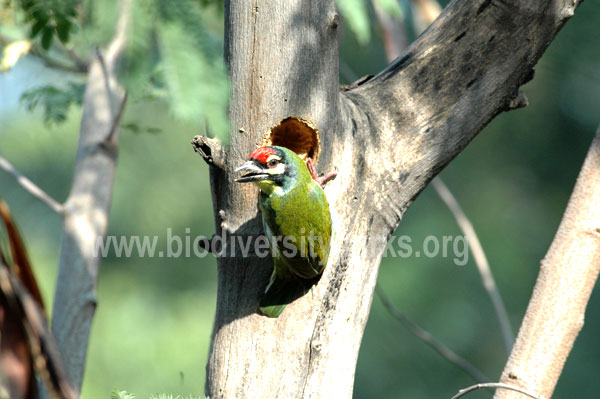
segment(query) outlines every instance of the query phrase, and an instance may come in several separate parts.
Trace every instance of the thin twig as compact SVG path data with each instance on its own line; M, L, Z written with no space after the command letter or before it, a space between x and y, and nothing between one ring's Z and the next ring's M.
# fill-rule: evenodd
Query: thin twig
M107 142L113 142L113 139L116 131L120 124L128 97L128 93L126 92L125 92L122 99L118 110L117 113L113 119L113 123L106 139Z
M31 41L31 48L28 53L34 56L43 61L46 67L63 71L73 73L83 73L86 71L83 70L81 65L72 65L59 59L52 57L45 51L38 46L35 41ZM9 44L15 40L0 34L0 46L5 46Z
M63 71L71 73L77 73L79 74L86 73L87 69L84 65L71 65L70 63L64 62L56 58L50 56L47 52L42 49L38 48L36 44L34 43L31 48L30 53L38 58L43 61L46 67Z
M457 399L463 396L472 391L483 388L494 388L505 389L515 391L521 393L534 399L540 399L539 397L521 388L514 386L502 383L480 383L460 390L457 394L450 399Z
M514 336L505 306L497 288L486 257L477 235L471 223L462 210L458 202L441 179L437 176L432 183L437 193L452 213L459 227L465 236L472 252L485 289L491 300L499 323L507 354L510 354L514 340ZM394 59L405 45L402 36L397 32L393 31L393 26L386 21L383 13L377 13L379 25L392 43L384 47L389 62ZM436 0L418 0L411 3L421 18L426 27L436 19L442 8ZM373 1L374 6L377 1Z
M447 360L461 369L466 373L474 380L480 383L491 380L467 360L458 355L434 337L427 331L422 328L409 319L403 314L398 311L391 303L378 284L375 289L375 292L390 315L408 328L410 332L423 341Z
M96 53L102 69L106 91L110 105L110 109L113 114L113 124L105 141L111 142L115 132L120 122L125 106L127 99L127 92L125 92L121 101L118 109L115 109L115 105L112 97L109 93L113 92L111 85L111 77L114 76L114 71L117 57L123 52L126 44L129 27L129 17L131 13L132 5L132 0L121 1L120 14L117 24L115 33L104 54L99 47L96 48Z
M89 63L80 57L71 47L67 47L64 42L58 41L60 48L65 55L70 59L81 72L87 73L89 67Z
M115 33L111 41L108 45L105 52L106 62L108 64L111 74L115 71L114 70L117 58L122 54L126 44L130 26L129 18L132 12L133 4L133 0L122 0L120 3L120 14L117 23Z
M463 211L458 202L441 178L437 177L431 182L438 195L446 205L453 215L459 227L465 236L472 253L484 287L493 305L494 310L499 323L505 346L507 352L509 355L514 341L514 337L508 316L504 303L498 290L489 265L487 258L472 224Z
M447 206L452 213L459 227L466 237L469 246L472 252L485 289L491 300L499 323L507 354L510 354L514 340L514 337L506 309L503 302L496 285L486 257L477 235L471 223L462 210L454 196L440 178L436 177L432 182L433 186L437 193ZM396 58L397 54L391 50L400 51L403 45L401 37L398 33L391 30L391 26L382 18L381 13L377 13L378 21L381 28L392 43L385 47L387 57L389 61ZM427 26L436 18L439 11L437 13L431 10L442 8L434 1L417 1L413 6L418 8L421 13L425 10L430 10L424 14ZM351 69L342 62L340 62L340 71L346 72Z
M436 177L431 184L452 213L459 227L465 236L472 252L485 289L491 299L501 330L507 354L509 355L514 341L514 337L506 309L496 285L483 249L472 225L462 210L458 202L450 191L440 178ZM390 44L384 46L388 62L396 58L405 45L405 37L390 24L383 12L377 12L377 20L381 28ZM426 26L432 23L439 14L442 8L435 0L412 1L412 5L421 16ZM373 4L377 10L377 1L373 0ZM340 63L340 70L343 71L342 67L343 63ZM346 65L344 69L349 69Z
M62 214L64 209L63 205L58 202L29 179L16 170L13 165L4 158L5 157L0 156L0 167L12 175L21 186L22 187L33 196L44 202L47 206L58 214Z

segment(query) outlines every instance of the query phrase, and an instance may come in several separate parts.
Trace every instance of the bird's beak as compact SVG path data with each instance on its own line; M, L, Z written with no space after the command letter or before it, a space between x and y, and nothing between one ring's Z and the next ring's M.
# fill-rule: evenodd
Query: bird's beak
M234 181L238 182L250 182L264 180L270 178L270 175L267 173L254 162L249 160L233 171L236 173L239 172L248 172Z

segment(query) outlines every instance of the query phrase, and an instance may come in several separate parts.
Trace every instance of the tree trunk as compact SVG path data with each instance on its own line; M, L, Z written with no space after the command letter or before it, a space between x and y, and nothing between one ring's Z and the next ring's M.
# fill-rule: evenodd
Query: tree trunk
M531 78L533 66L579 2L570 0L535 0L514 3L489 0L452 2L434 23L401 57L372 79L357 83L341 92L338 88L338 34L340 22L333 1L289 0L231 0L226 2L226 56L232 83L230 114L232 129L230 146L222 149L214 140L198 139L206 160L211 164L211 179L217 234L228 238L260 235L262 230L257 211L257 189L233 182L233 171L262 140L263 134L289 115L311 120L319 129L322 149L318 170L325 172L338 168L338 177L325 188L335 225L328 265L321 280L313 290L287 307L280 317L272 320L255 313L273 265L269 258L235 256L219 257L217 310L207 371L206 393L212 398L254 397L267 398L352 397L356 361L364 327L368 317L379 264L388 239L398 225L405 210L430 181L497 113L524 105L518 87Z
M96 251L96 241L105 237L117 163L120 120L126 100L125 92L116 80L115 65L124 48L132 0L121 0L121 11L115 35L106 50L98 50L89 67L88 80L84 97L80 136L71 190L63 209L63 235L61 244L58 273L52 316L52 330L64 360L70 383L79 394L83 380L90 330L96 306L96 285L101 258Z

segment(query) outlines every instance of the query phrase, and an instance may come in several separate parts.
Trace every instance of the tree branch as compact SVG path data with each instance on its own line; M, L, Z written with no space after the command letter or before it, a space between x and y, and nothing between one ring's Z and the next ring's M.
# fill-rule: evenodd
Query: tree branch
M8 162L4 157L0 156L0 167L13 176L21 187L30 194L41 201L49 207L50 209L59 214L63 214L63 206L30 180L15 169L13 165Z
M106 51L99 50L90 65L84 100L79 142L72 185L65 207L58 276L53 310L52 329L65 360L65 364L72 386L80 393L84 372L90 328L96 305L96 283L101 259L95 251L96 241L104 237L106 233L118 155L119 123L126 101L126 94L118 82L115 73L115 65L124 48L133 0L122 0L115 34Z
M391 303L380 287L376 285L375 292L390 315L408 328L411 333L423 341L447 360L465 372L474 380L481 383L491 380L484 375L481 371L468 361L457 354L430 334L430 333L419 326L396 309Z
M71 73L79 73L77 74L87 73L88 66L82 62L81 64L75 63L74 65L60 60L51 56L45 51L42 49L38 48L37 44L32 43L32 47L30 53L40 59L44 63L46 67L63 71Z
M39 48L36 42L32 41L31 46L30 53L40 59L47 67L71 73L87 73L87 65L80 61L79 63L74 61L76 65L73 65L50 56L47 52ZM5 46L13 41L4 35L0 35L0 46Z
M514 337L506 309L496 285L486 256L473 226L452 194L447 187L439 177L432 180L432 185L440 197L452 213L459 227L465 236L473 254L475 263L479 272L484 287L490 298L501 329L502 334L507 353L510 354L514 340Z
M224 151L218 139L211 138L204 136L198 135L193 138L191 143L194 149L194 151L200 155L208 165L214 166L223 169L224 167Z
M461 230L466 237L470 247L473 252L476 264L484 286L492 302L497 318L499 322L507 353L510 354L514 338L505 307L497 288L486 257L477 235L471 223L462 210L458 202L440 177L436 177L432 183L436 192L452 213ZM372 0L380 26L384 33L386 59L390 62L406 49L406 34L404 26L396 27L390 23L389 18L377 8L377 0ZM421 28L415 26L418 35L437 18L442 9L436 0L414 0L412 4L413 12L419 16L418 20L421 21ZM510 108L513 109L527 105L527 99L521 91L519 96L511 102Z
M338 139L344 147L340 152L352 154L338 169L352 168L351 161L359 157L368 162L379 158L384 147L387 163L384 167L368 171L367 178L385 183L374 204L384 222L383 228L388 231L397 226L404 211L432 178L465 147L486 124L499 113L512 108L513 100L519 97L519 87L530 78L532 69L556 33L572 15L580 1L562 0L538 0L512 4L493 1L453 1L438 18L397 60L371 80L352 90L341 93L345 117L359 122L356 128L338 129Z
M469 393L478 389L485 388L491 388L502 389L510 391L514 391L527 396L534 399L540 399L539 397L521 388L513 386L508 384L500 383L481 383L483 384L478 384L462 389L454 396L450 399L457 399L462 397Z
M575 340L583 325L586 306L600 270L600 126L583 165L560 225L546 256L542 261L539 275L514 347L502 374L501 381L522 387L545 398L550 398ZM495 395L496 399L518 398L519 397L505 392L500 392Z
M76 67L80 72L87 73L89 67L88 62L80 57L71 47L67 47L62 41L59 41L60 47L63 53L74 63Z

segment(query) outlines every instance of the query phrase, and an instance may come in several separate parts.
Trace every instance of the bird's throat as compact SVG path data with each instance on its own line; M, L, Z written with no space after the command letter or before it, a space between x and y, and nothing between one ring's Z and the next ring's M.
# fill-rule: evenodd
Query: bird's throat
M260 180L262 181L257 181L253 182L264 194L269 195L276 193L275 194L279 195L283 194L283 189L278 185L274 182L270 180Z

